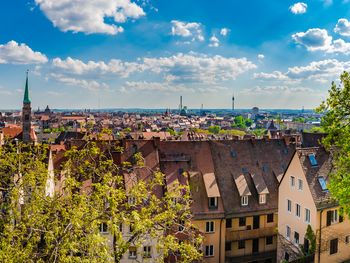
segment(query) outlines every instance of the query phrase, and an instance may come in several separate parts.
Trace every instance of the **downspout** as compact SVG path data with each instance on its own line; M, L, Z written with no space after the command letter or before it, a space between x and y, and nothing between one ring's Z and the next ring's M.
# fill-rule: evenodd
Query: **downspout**
M222 254L221 250L221 246L222 232L222 223L224 219L225 218L221 218L220 223L220 227L219 242L219 263L221 263L221 252Z
M321 246L321 239L322 223L322 216L323 208L320 212L320 216L319 225L320 229L319 230L319 237L318 252L318 263L320 263Z

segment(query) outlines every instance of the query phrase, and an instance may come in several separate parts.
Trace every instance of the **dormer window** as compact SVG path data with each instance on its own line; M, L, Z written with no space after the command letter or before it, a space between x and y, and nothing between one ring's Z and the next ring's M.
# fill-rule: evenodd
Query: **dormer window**
M259 194L259 204L266 204L266 194Z
M311 155L308 155L309 160L312 167L313 166L314 167L318 165L317 161L314 154L309 154Z
M217 209L218 205L218 197L209 197L209 202L208 206L209 204L209 209Z
M241 198L241 205L243 206L247 206L248 204L248 200L249 200L247 195L243 196Z

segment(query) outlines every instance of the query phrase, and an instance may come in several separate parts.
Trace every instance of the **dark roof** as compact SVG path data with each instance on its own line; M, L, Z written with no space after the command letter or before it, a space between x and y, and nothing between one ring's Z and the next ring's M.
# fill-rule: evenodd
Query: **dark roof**
M303 148L310 147L320 147L321 145L321 140L328 134L324 133L311 133L303 132L302 135L302 146Z
M328 190L324 191L321 186L318 178L321 177L327 182L329 181L329 175L332 170L332 158L329 152L327 152L324 148L320 147L312 148L297 149L296 154L298 154L299 159L302 167L304 171L311 193L317 208L320 209L324 207L331 207L335 205L335 202L331 200L330 194ZM309 155L314 155L318 165L312 165L309 158Z
M67 131L63 131L65 132L61 132L59 136L56 139L56 143L59 144L60 142L64 142L68 140L76 139L80 140L84 138L85 134L86 133L79 132Z
M212 154L217 180L223 201L226 215L234 217L237 214L245 213L249 214L253 214L260 211L276 211L278 204L278 187L279 181L293 155L295 148L294 144L286 145L283 139L275 139L273 140L222 141L212 141L211 146ZM241 199L238 188L234 179L243 175L247 185L251 194L249 197L249 204L246 206L241 206ZM262 177L269 193L266 199L266 204L259 204L258 190L251 175ZM262 180L255 180L257 182Z

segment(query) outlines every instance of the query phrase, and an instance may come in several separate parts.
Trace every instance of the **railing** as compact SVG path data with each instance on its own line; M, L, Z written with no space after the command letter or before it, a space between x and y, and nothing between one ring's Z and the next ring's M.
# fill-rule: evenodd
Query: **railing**
M248 230L239 230L233 231L227 230L226 233L226 240L228 241L232 241L245 240L258 238L262 237L271 236L276 234L275 227L265 227L261 228Z

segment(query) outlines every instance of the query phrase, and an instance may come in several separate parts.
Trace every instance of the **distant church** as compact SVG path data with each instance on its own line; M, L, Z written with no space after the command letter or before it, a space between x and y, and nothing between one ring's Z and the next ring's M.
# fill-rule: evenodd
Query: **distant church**
M26 76L26 80L24 96L23 102L22 113L22 141L25 143L29 143L32 141L31 134L32 131L31 126L31 101L29 96L28 77L28 72L27 70Z

